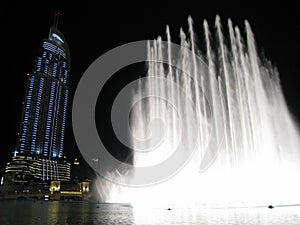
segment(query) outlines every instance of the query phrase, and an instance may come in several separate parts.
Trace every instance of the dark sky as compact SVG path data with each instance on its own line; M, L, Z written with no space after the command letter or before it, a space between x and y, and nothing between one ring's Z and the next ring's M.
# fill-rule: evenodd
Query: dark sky
M232 6L222 6L212 3L208 5L200 1L198 5L184 1L179 5L172 3L166 4L145 2L141 1L136 5L120 4L115 1L110 5L95 5L89 4L84 1L80 3L64 3L60 1L39 1L37 5L28 2L20 3L10 1L11 3L2 3L0 11L1 41L1 94L2 104L1 109L0 174L4 171L5 165L9 159L14 148L21 107L21 102L24 96L26 73L31 72L34 60L43 38L46 38L53 21L53 14L58 11L62 12L58 27L65 36L69 44L71 55L71 73L69 84L71 94L70 99L71 103L78 82L83 73L94 60L107 51L122 44L138 40L153 39L160 35L164 35L166 24L170 25L172 36L178 36L180 26L187 27L187 18L190 14L194 20L196 26L200 31L204 17L213 26L216 13L220 15L224 25L229 17L242 29L245 18L250 22L260 49L279 69L285 97L292 113L300 121L299 83L300 79L299 68L299 27L300 16L295 5L275 5L263 6L250 4L244 7L238 5ZM116 76L107 88L101 94L111 100L121 87L138 75L130 73L144 67L140 65L133 70L122 71L129 73L128 78L124 79ZM65 151L70 160L81 155L76 146L72 131L71 120L71 105L70 103L66 134ZM115 140L110 139L110 132L104 132L103 137L108 139L104 142L109 146L118 145ZM109 100L96 109L109 116ZM98 127L108 126L109 117L99 121Z

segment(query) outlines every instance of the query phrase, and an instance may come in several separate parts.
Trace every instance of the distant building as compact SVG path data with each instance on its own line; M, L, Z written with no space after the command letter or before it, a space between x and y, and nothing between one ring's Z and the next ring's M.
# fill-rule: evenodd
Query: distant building
M86 182L79 182L75 184L65 183L57 180L55 181L50 181L48 185L40 185L42 184L28 186L14 185L6 185L0 186L0 199L27 199L54 200L70 200L68 199L77 200L89 200L91 196L90 189L90 182L84 181Z
M5 172L6 184L29 184L35 181L47 181L51 180L70 181L70 163L66 162L66 160L53 160L55 159L50 160L43 158L39 158L31 156L19 155L13 157L11 162L8 162Z
M49 37L43 40L41 48L36 58L34 68L32 73L27 74L28 76L24 100L21 105L23 105L19 130L17 134L17 142L12 161L7 164L5 173L4 182L8 182L25 183L32 179L43 181L57 180L66 181L70 181L70 165L64 157L64 139L68 98L69 92L68 83L70 67L70 55L68 46L66 40L63 35L57 28L57 24L58 18L56 17L54 25L50 28Z
M88 200L90 196L89 183L90 182L80 182L75 185L73 184L64 184L62 185L60 181L51 181L50 184L50 200L58 200L71 199Z

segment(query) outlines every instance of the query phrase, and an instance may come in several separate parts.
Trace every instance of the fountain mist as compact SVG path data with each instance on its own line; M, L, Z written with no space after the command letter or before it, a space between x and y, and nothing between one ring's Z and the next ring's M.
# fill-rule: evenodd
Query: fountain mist
M148 77L162 77L180 86L188 95L185 100L176 89L169 88L162 82L151 82L140 85L133 99L138 99L143 93L149 96L162 95L177 105L176 109L168 102L158 98L150 97L135 105L132 118L132 132L138 135L141 140L151 138L151 134L164 132L162 143L152 151L146 152L136 152L134 156L134 166L147 166L154 165L168 158L173 152L179 140L184 139L187 148L195 146L189 146L189 124L184 122L191 116L186 109L187 97L193 100L199 136L195 153L187 165L173 177L162 183L148 187L134 188L110 186L111 193L106 200L120 202L130 202L134 204L161 204L188 206L193 205L208 206L245 206L265 204L281 204L300 203L299 183L300 150L299 133L286 105L281 89L278 71L264 58L260 57L257 51L254 36L248 22L245 22L245 41L240 32L239 28L233 26L232 22L228 19L228 30L224 36L220 19L217 15L212 35L206 20L203 24L204 33L201 42L205 42L204 48L197 48L197 39L194 31L192 18L188 18L188 36L180 29L180 43L182 50L179 55L174 56L169 45L167 49L162 47L162 41L160 37L155 41L153 46L148 45ZM181 65L191 76L170 66L154 62L165 55L170 61ZM149 121L160 118L163 123L157 123L149 129ZM217 152L214 157L207 164L207 152ZM171 43L171 37L169 27L167 27L166 34L167 43ZM144 149L152 149L155 143L145 142ZM182 124L187 127L187 133L182 133ZM185 53L185 49L192 51L193 57ZM208 145L209 142L221 143L217 145ZM134 180L134 170L129 178ZM135 147L135 138L132 143ZM204 69L203 62L207 65Z

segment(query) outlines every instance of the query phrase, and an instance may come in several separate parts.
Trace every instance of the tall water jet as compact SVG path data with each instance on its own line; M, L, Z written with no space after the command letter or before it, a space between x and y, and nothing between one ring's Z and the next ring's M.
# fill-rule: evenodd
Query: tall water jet
M132 132L138 134L145 142L143 149L152 149L148 152L136 152L134 156L134 165L147 167L157 164L169 158L174 152L179 142L183 141L186 148L195 148L195 152L187 164L174 176L162 183L140 188L119 187L120 191L111 193L108 200L118 202L123 201L139 204L176 204L182 206L241 206L300 203L300 145L298 128L289 111L282 93L278 71L267 59L260 57L257 51L254 36L249 23L245 21L245 41L238 27L234 27L232 21L228 20L228 37L224 35L220 18L216 16L215 29L211 32L206 20L203 24L203 48L197 48L197 42L192 19L188 18L188 36L181 28L180 33L181 52L177 53L172 52L170 28L166 29L167 43L166 47L160 37L148 47L147 78L164 78L167 82L157 79L152 82L140 83L132 99L141 99L134 107L132 119ZM150 141L153 134L163 135L162 141L157 145L157 140ZM193 142L193 125L197 127L197 144ZM194 105L194 115L187 110L190 99ZM186 96L182 96L182 92L173 86L169 86L169 81L183 89ZM165 55L168 60L168 67L159 62ZM141 143L133 139L133 145L139 150ZM136 180L135 172L131 170L129 180ZM178 70L170 65L174 63L184 70ZM194 124L189 123L189 119L196 115ZM164 123L149 123L158 118Z

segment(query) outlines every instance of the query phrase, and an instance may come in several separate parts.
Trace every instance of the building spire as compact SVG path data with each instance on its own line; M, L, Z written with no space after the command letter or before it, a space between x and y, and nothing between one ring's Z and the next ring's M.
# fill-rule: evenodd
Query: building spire
M60 14L60 12L58 12L54 14L54 25L52 25L56 28L57 28Z

